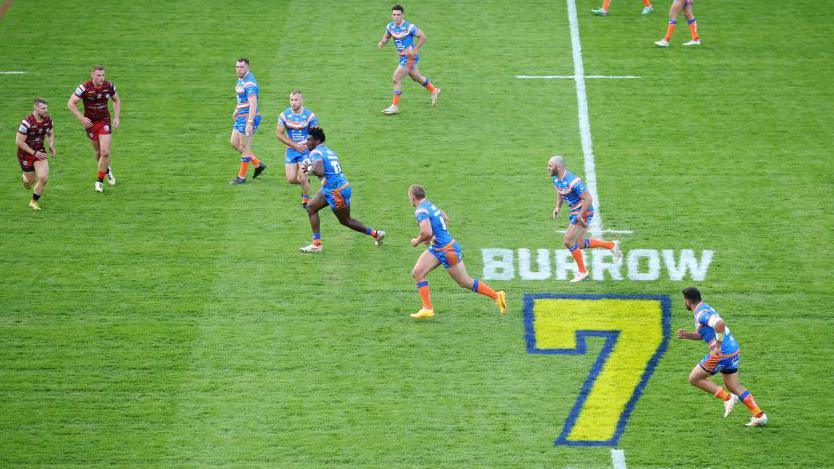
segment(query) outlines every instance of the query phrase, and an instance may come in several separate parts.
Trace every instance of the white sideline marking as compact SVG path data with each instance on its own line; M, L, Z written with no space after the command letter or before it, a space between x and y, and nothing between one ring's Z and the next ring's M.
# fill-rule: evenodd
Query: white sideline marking
M611 451L612 465L614 469L627 469L627 466L625 460L624 450L620 449L612 449Z
M9 75L26 74L26 72L24 71L0 71L0 75Z
M522 79L574 79L577 77L573 75L516 75L515 78ZM639 79L642 77L638 76L624 75L620 76L608 75L588 75L583 78L590 79Z

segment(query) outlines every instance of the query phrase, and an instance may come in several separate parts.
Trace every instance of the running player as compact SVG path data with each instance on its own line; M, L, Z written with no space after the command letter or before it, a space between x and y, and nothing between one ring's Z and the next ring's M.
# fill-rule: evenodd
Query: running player
M261 120L258 103L258 96L259 90L257 81L249 68L249 60L245 58L238 58L235 64L236 71L238 78L235 89L237 96L237 103L232 117L234 122L230 142L235 149L241 153L239 173L229 184L237 185L245 183L248 168L250 163L255 167L253 178L257 178L266 169L266 165L257 158L252 151L252 140Z
M310 110L303 106L303 93L297 89L292 91L289 97L290 106L279 115L276 132L277 139L287 146L285 157L285 173L288 183L301 185L301 207L306 208L310 200L310 187L308 179L302 168L304 160L308 158L309 154L306 144L309 128L318 127L319 123L317 116Z
M22 179L24 187L27 191L34 187L29 207L37 211L41 210L39 202L47 183L49 170L48 157L44 149L44 138L48 141L50 155L55 157L54 136L52 121L48 113L48 105L46 100L42 98L35 98L33 104L33 112L21 121L16 138L16 143L18 148L17 155L22 172Z
M618 241L607 241L595 238L585 238L586 234L594 213L590 191L586 190L582 180L566 169L564 157L554 156L549 159L547 167L556 190L556 198L555 207L551 215L555 220L561 210L562 204L566 200L570 208L569 223L564 236L564 245L571 253L577 264L579 272L570 282L574 283L587 279L589 274L584 263L581 249L596 248L605 248L611 250L615 261L619 259L621 255Z
M413 247L423 244L429 246L419 257L412 271L412 275L417 284L417 288L422 300L422 307L417 313L409 314L413 318L430 318L434 316L434 309L430 299L430 290L426 276L438 266L442 265L459 286L488 297L495 301L502 316L507 310L506 295L504 291L496 291L484 282L469 276L463 262L461 248L447 230L448 215L426 198L425 188L413 184L408 191L409 200L415 208L415 216L420 230L418 236L410 241Z
M682 10L688 22L691 38L691 40L682 44L685 46L696 46L700 45L700 38L697 31L697 23L693 13L692 6L695 0L674 0L670 8L669 17L666 34L664 38L654 43L660 47L669 47L669 43L677 24L677 18Z
M606 16L609 11L609 7L613 0L603 0L603 6L599 9L591 10L592 13L599 16ZM654 11L650 0L641 0L644 6L641 12L642 15L650 14Z
M381 112L385 114L398 114L402 80L407 74L413 80L428 89L431 94L432 105L436 105L441 90L430 83L429 79L419 73L418 66L420 57L418 52L426 40L425 34L415 25L405 21L403 16L404 10L401 5L393 5L392 10L392 20L387 26L383 37L378 43L378 47L382 48L392 37L399 56L399 63L392 76L393 84L393 97L392 104Z
M98 172L94 187L96 192L103 192L103 183L105 176L110 186L115 185L116 181L110 165L111 147L111 132L119 127L120 121L121 102L115 86L112 82L105 80L105 68L99 64L92 68L91 79L79 85L69 99L68 108L84 126L93 147L98 164ZM112 124L107 100L113 100L113 113ZM83 116L77 105L78 101L83 101L84 111Z
M766 414L760 409L750 391L739 384L738 371L740 356L739 345L725 322L714 309L702 301L700 291L692 286L682 290L685 308L694 313L696 332L690 332L683 329L677 329L677 337L681 339L702 340L709 346L709 352L692 370L689 376L689 383L724 401L724 417L727 417L739 400L749 409L752 415L751 419L746 425L751 427L765 425L768 421ZM722 373L723 381L728 391L708 378L718 372Z
M320 233L320 220L318 212L328 204L341 224L353 230L371 236L374 240L374 245L381 246L385 236L385 232L381 230L374 230L355 219L351 218L350 209L351 186L342 171L341 163L336 152L325 145L325 134L320 127L309 128L306 145L310 152L310 159L305 163L304 171L319 177L323 186L307 205L306 209L309 216L312 230L312 244L300 248L300 252L317 253L323 251Z

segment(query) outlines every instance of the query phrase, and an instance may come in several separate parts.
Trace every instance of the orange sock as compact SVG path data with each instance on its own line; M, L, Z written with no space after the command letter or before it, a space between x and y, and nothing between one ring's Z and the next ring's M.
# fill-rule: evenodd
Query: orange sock
M427 281L417 283L418 293L420 294L422 301L422 307L425 309L433 309L433 307L430 298L430 289Z
M693 19L688 22L688 24L692 40L699 40L699 37L697 31L697 23L694 17Z
M497 293L487 284L475 278L472 289L473 291L482 295L487 296L494 300L497 299Z
M580 273L586 272L584 261L581 251L579 248L578 244L574 244L569 250L574 258L577 264Z
M256 156L252 155L250 161L250 163L254 165L255 167L259 167L261 164L261 162Z
M429 83L426 86L426 87L430 93L434 93L438 90L437 89L433 84Z
M748 389L738 397L755 417L760 417L763 413L757 404L754 398Z
M240 165L240 169L238 175L238 177L242 178L246 178L249 162L247 161L241 161Z
M604 0L603 2L602 9L606 11L610 10L609 9L611 0Z
M731 393L720 386L714 394L714 396L722 400L722 401L726 401L730 399L731 395Z
M614 247L614 243L610 241L607 241L594 238L588 238L586 246L590 248L596 248L600 247L608 249L612 249Z
M322 244L321 239L313 239L312 242L313 245L320 246Z
M394 91L394 95L392 101L392 105L394 106L398 106L400 100L401 92L399 91Z
M651 7L652 5L650 1L651 0L643 0L643 3L645 7Z
M667 27L667 31L664 39L668 42L670 40L675 29L677 24L677 20L669 20L668 26Z

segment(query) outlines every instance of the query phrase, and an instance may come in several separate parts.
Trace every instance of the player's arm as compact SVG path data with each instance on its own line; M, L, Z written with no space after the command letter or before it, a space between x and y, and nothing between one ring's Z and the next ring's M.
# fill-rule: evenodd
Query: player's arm
M387 28L382 38L378 43L378 47L380 48L384 47L384 45L388 43L392 36L391 35L388 31Z
M256 116L257 104L258 100L257 96L253 93L248 95L249 112L248 112L245 130L245 135L252 135L254 128L254 120Z
M552 212L552 218L555 219L558 215L560 212L563 201L563 197L557 190L556 194L555 207Z
M586 219L592 202L592 196L588 190L584 190L580 196L582 202L581 205L581 209L578 217L580 222L587 227Z
M112 128L116 130L119 126L120 122L121 102L118 95L115 91L111 97L113 104L114 115L113 117Z
M306 170L307 174L312 174L318 177L324 176L323 161L320 159L316 159L309 163Z
M714 329L715 333L714 343L709 345L712 352L720 353L722 344L725 336L726 330L726 326L724 320L720 316L716 315L712 315L708 321L708 325Z
M18 148L22 150L28 154L38 157L40 159L46 158L46 154L40 151L36 151L27 145L26 140L26 135L19 132L16 135L16 143Z
M422 47L426 39L425 34L419 29L414 35L415 40L411 47L410 55L415 56L418 54L418 50Z
M77 105L81 98L77 94L73 93L70 97L68 102L67 107L84 126L86 128L92 127L92 121L81 113Z
M690 332L683 329L678 329L676 333L677 337L681 339L696 340L701 340L702 338L699 332Z
M430 222L428 218L427 218L420 221L418 226L420 230L418 236L412 239L411 242L412 246L415 247L422 243L426 244L432 239L433 233Z
M47 134L47 141L50 155L53 157L56 155L54 144L54 129L50 128L49 132Z
M288 137L286 128L282 121L279 120L276 129L276 138L285 145L298 151L303 152L306 146L301 143L295 142Z

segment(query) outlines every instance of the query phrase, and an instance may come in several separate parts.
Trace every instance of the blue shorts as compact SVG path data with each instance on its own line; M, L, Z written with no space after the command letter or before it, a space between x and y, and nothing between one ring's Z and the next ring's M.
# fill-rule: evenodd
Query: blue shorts
M733 356L722 358L709 353L700 360L699 364L704 370L713 375L719 372L726 374L731 374L737 372L740 362L740 355L738 352Z
M418 64L420 60L419 54L413 57L405 56L399 56L399 65L410 71L415 68Z
M336 189L330 189L322 188L322 192L328 205L334 210L350 206L350 199L352 191L350 184L346 184Z
M571 213L569 216L569 220L571 225L577 225L579 222L579 215L580 211L576 211L575 213ZM593 218L594 213L592 209L588 213L586 221L587 224L590 225L590 223Z
M233 129L241 133L241 134L245 134L245 129L246 125L247 115L243 114L238 116L235 120L233 127ZM253 135L258 127L261 120L261 116L256 116L253 121Z
M448 244L442 247L436 247L432 246L427 249L434 257L438 259L445 269L448 269L453 266L456 265L462 261L462 252L458 243L453 240Z
M285 164L292 164L301 163L304 159L309 157L309 151L304 152L300 152L293 148L287 148L285 155Z

